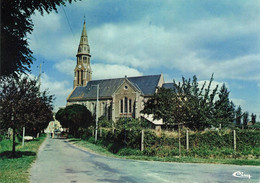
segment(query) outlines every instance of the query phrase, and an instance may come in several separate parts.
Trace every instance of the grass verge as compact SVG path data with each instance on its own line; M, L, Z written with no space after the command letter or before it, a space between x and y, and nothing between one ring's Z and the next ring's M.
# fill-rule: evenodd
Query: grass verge
M24 183L29 182L29 170L31 166L31 164L36 158L37 152L39 147L45 139L46 135L43 135L37 139L33 140L34 141L25 142L25 144L22 148L21 142L16 145L16 158L11 158L12 141L10 140L4 140L0 141L0 178L0 182L7 183L18 182L22 182Z
M198 158L187 156L177 157L179 156L159 157L155 156L133 155L123 156L109 152L106 148L103 147L99 144L94 144L87 141L74 138L72 138L68 141L78 146L79 147L86 148L92 152L107 156L118 158L130 159L139 160L155 161L172 162L193 163L202 163L223 164L243 165L247 165L260 166L260 160L258 159L243 159L225 158L221 159L205 158Z

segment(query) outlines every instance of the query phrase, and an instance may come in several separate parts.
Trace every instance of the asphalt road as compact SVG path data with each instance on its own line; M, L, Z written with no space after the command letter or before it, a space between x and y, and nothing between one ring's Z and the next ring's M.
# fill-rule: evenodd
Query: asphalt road
M76 183L85 182L89 183L100 182L110 182L151 183L183 182L187 183L192 182L192 183L225 182L251 182L260 183L260 167L250 166L223 165L205 164L179 163L171 163L159 162L143 161L127 160L101 156L76 147L65 140L47 138L40 148L36 161L32 166L30 173L31 175L30 179L32 183ZM251 179L243 179L232 176L235 171L241 171L252 176Z

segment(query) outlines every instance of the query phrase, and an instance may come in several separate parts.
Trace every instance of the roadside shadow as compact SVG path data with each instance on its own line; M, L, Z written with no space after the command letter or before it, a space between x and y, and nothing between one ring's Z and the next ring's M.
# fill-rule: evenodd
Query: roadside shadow
M1 153L0 154L0 159L13 159L20 158L26 156L36 156L36 153L31 151L17 151L15 152L15 156L12 156L12 151L5 151Z
M80 139L68 139L69 142L73 142L82 141Z

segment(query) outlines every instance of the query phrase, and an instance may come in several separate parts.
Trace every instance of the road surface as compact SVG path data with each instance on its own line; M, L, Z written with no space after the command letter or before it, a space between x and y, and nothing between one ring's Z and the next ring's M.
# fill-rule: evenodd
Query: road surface
M217 182L249 182L260 183L260 167L252 166L221 165L207 164L177 163L156 162L150 161L140 161L120 159L98 155L87 151L70 144L67 140L59 139L53 139L48 137L40 147L36 162L32 166L30 173L31 175L30 179L32 183L78 183L85 182L89 183L102 182L110 182L114 183L118 182L141 183L166 183L171 182L175 183L184 182L200 183ZM232 176L235 171L241 171L252 176L251 179L243 179Z

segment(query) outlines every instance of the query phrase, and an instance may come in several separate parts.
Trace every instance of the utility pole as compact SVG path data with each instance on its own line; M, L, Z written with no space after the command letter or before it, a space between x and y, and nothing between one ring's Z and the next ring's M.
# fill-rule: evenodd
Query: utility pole
M98 108L99 94L99 84L95 85L91 85L93 86L96 86L97 88L97 94L96 98L97 96L96 105L96 122L95 137L95 142L97 142L98 127Z

